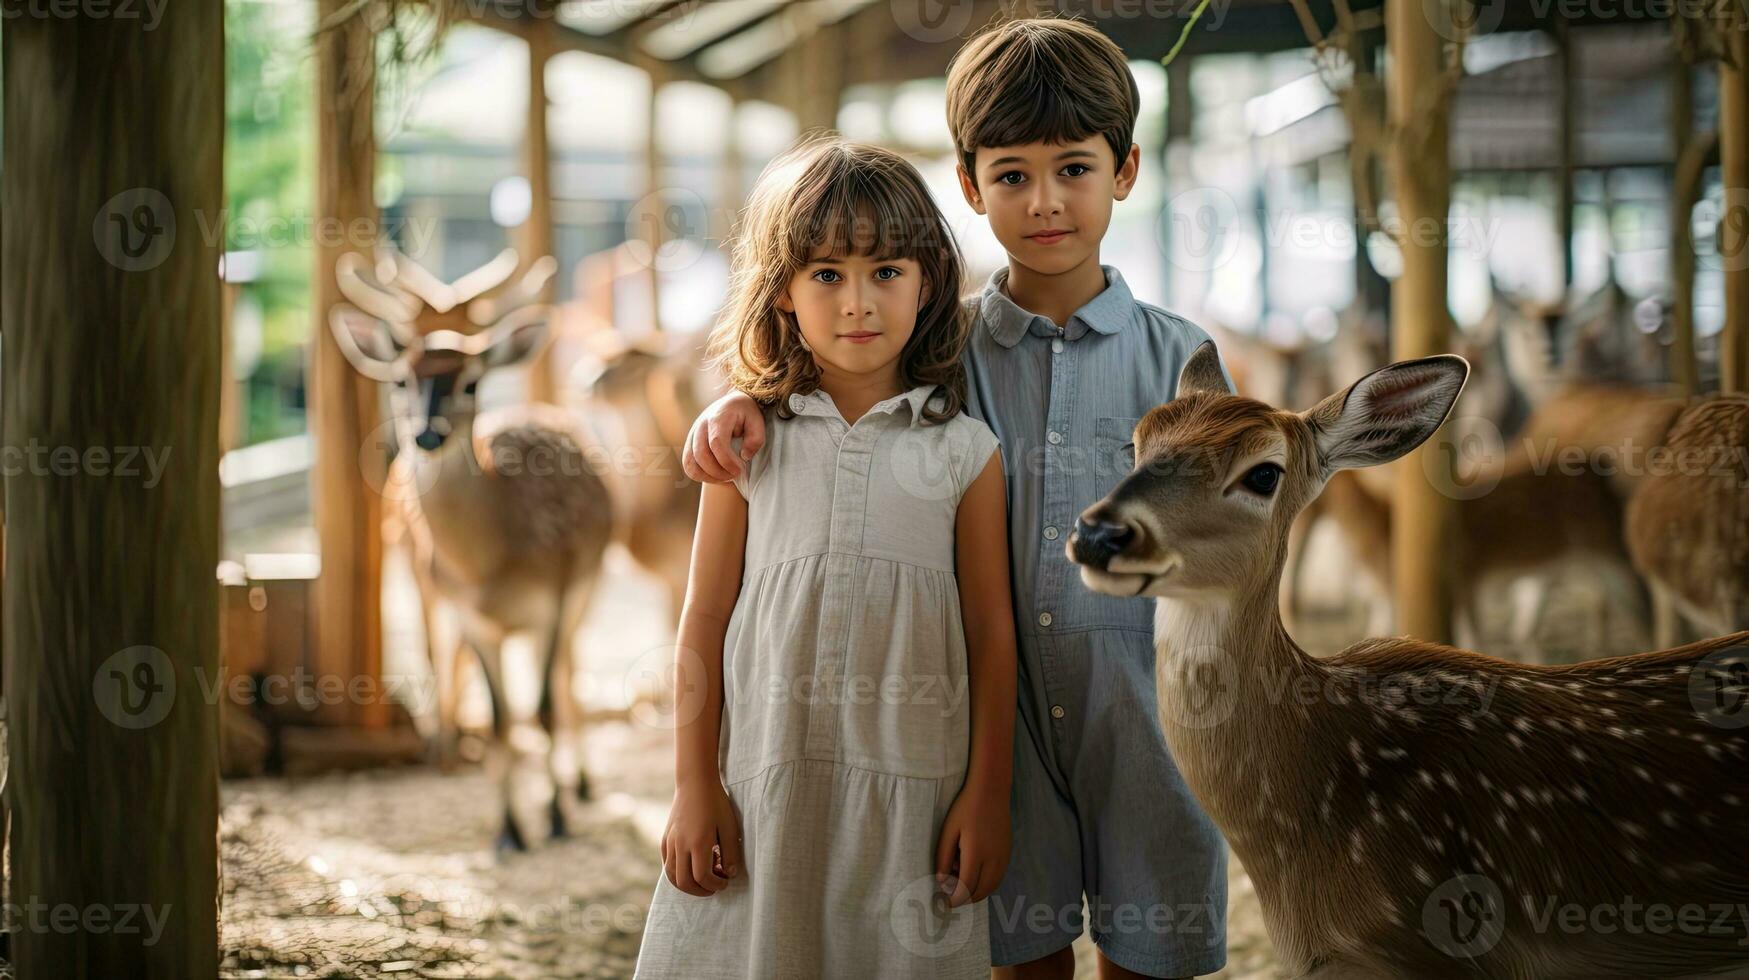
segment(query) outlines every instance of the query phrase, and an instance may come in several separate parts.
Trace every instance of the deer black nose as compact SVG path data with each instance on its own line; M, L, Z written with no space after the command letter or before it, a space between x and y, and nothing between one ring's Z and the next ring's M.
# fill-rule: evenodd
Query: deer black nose
M1074 558L1079 563L1102 569L1106 567L1111 558L1119 554L1135 540L1135 531L1130 525L1102 520L1090 521L1082 517L1078 522L1071 544Z

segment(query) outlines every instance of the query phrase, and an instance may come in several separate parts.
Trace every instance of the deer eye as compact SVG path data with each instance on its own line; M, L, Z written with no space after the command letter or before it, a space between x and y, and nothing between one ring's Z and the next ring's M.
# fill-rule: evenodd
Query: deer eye
M477 389L478 381L474 380L465 384L463 390L465 394L474 395Z
M1246 488L1263 496L1271 496L1276 489L1283 470L1279 465L1272 463L1262 463L1250 468L1241 481Z

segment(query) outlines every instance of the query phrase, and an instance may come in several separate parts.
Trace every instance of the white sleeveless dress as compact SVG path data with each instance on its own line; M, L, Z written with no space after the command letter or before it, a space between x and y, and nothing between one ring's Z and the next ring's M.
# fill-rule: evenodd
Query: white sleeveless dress
M950 909L934 897L934 859L941 824L964 781L970 734L968 667L954 565L956 512L960 498L999 446L987 425L963 413L942 424L927 424L920 415L932 385L882 401L849 426L824 391L791 397L792 420L767 412L767 444L735 482L750 504L743 579L724 645L724 713L718 765L742 825L744 868L721 893L703 898L682 893L659 874L635 974L636 978L987 978L990 966L986 901Z

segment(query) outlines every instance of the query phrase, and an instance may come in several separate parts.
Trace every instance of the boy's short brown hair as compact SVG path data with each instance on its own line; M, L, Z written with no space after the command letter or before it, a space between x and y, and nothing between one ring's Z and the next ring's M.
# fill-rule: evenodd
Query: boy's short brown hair
M1002 21L969 40L953 58L948 71L946 96L948 124L964 167L971 175L976 149L1038 142L1067 143L1104 135L1120 167L1130 148L1139 106L1139 90L1121 48L1091 25L1069 18L1030 18Z

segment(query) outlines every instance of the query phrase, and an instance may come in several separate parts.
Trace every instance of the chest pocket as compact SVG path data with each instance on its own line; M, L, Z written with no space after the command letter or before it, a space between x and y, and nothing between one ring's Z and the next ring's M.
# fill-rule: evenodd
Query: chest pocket
M1103 497L1126 475L1133 470L1135 460L1132 436L1139 419L1124 417L1097 417L1094 424L1093 461L1094 484L1099 497Z

